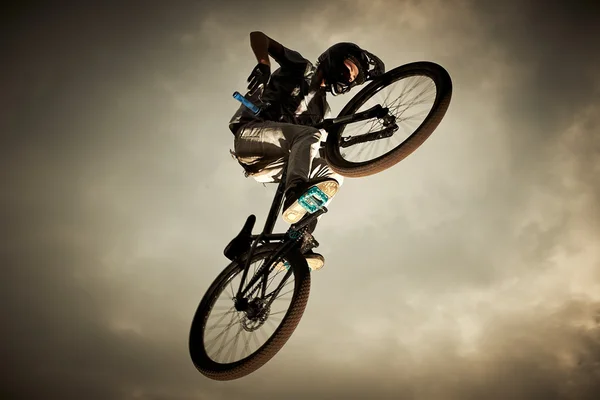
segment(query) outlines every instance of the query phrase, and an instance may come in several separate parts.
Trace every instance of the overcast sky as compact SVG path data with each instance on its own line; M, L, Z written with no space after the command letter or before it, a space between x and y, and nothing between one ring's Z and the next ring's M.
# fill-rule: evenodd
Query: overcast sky
M70 6L37 6L3 9L0 99L0 265L2 383L0 398L14 399L594 399L600 391L600 59L600 11L595 2L437 0L219 1L212 2L75 2ZM256 62L249 46L249 31L260 30L312 60L336 41L352 41L382 57L388 68L418 60L436 61L449 71L454 85L452 103L439 128L419 150L393 168L372 177L347 180L315 233L327 265L314 275L309 303L301 323L282 351L263 368L240 381L213 382L196 371L186 351L190 321L205 290L227 263L221 251L251 212L256 214L262 227L275 188L246 179L228 152L233 145L227 122L238 106L230 94L245 89L245 80ZM332 101L334 115L349 97Z

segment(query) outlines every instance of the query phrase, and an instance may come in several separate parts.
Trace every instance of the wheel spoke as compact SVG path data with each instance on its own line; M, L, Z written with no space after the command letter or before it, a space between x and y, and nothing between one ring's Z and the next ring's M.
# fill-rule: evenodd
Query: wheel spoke
M214 307L213 305L213 310L230 310L234 307L230 306L220 305L215 305ZM226 299L230 301L232 300L230 299Z
M389 114L395 117L399 130L390 136L361 143L357 143L344 148L342 158L353 163L358 163L370 161L387 154L402 144L422 123L429 114L435 101L437 88L435 83L429 76L421 75L415 75L399 79L386 86L370 98L365 100L356 110L363 111L377 104L388 109ZM340 131L343 137L354 137L384 130L386 128L380 119L372 119L356 124L352 124ZM401 134L396 133L402 130Z
M251 332L251 334L255 340L257 347L257 349L261 347L262 345L258 338L258 335L257 331L253 331L255 332Z
M290 280L283 285L281 289L283 290L283 289L291 283L295 281L291 280ZM267 294L266 294L265 298L269 298L273 295L275 290L273 290L273 291ZM290 293L290 291L283 293L283 295ZM293 291L293 290L294 289L290 290Z
M232 278L229 282L230 292L230 294L232 298L235 297L235 292L233 288L233 284L232 283L233 279Z
M221 345L217 354L218 355L225 349L227 345L234 341L238 336L238 334L235 335L227 341L225 343L225 341L227 337L226 335L223 340L223 344ZM244 329L241 327L240 325L240 329ZM239 333L239 330L238 331Z
M251 352L250 353L249 343L253 335L251 334L253 333L247 333L246 335L246 339L244 343L244 348L245 352L242 354L250 354Z
M223 314L221 318L217 321L217 324L221 322L227 315L231 313L235 313L236 311L232 306L231 310ZM217 315L219 315L218 313Z
M266 323L272 326L274 329L275 330L277 329L278 325L275 324L271 319L267 319Z
M229 354L229 358L230 362L233 361L234 361L235 354L235 350L237 350L237 345L240 335L243 330L243 327L240 325L238 329L238 331L234 337L234 346L232 346L230 351Z
M225 329L229 329L231 327L230 324L219 324L217 325L212 325L209 329L207 326L207 330L210 329L210 330L215 329L223 328Z
M266 288L268 288L274 279L281 273L283 272L281 271L277 271L273 276L268 279L266 286Z
M277 299L281 300L281 296L285 296L285 295L293 292L294 290L295 289L291 289L282 294L278 295L275 299Z
M235 321L235 319L233 315L232 314L232 319L229 326L219 335L218 334L217 338L223 334L224 333L225 335L223 336L222 343L223 343L219 348L215 356L217 356L220 354L224 347L224 344L227 339L229 332L229 330Z
M271 303L268 296L263 298L256 295L250 295L246 298L247 308L242 311L238 311L235 306L224 303L223 300L234 301L235 291L238 287L244 269L241 268L223 282L213 301L203 329L203 341L205 352L214 362L229 364L247 357L260 349L277 330L278 326L284 321L277 316L283 316L292 304L295 283L294 274L288 275L276 270L270 272L266 279L259 279L256 285L247 292L260 294L260 288L265 284L265 290L272 289L270 296L274 296L275 290L279 290L278 295L273 300L281 300L273 311L278 315L271 319ZM264 259L270 254L264 252L260 259L251 263L246 281L249 282L264 263Z

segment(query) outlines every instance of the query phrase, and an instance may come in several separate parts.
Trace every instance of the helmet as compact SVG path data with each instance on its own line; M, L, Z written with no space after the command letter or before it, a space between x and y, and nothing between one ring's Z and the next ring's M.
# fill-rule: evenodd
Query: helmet
M346 93L353 87L364 83L369 80L384 73L385 69L384 63L377 57L353 43L342 42L332 46L319 56L317 63L317 68L321 69L322 77L325 80L326 90L335 95ZM351 83L348 69L343 63L347 60L352 61L358 68L358 75Z

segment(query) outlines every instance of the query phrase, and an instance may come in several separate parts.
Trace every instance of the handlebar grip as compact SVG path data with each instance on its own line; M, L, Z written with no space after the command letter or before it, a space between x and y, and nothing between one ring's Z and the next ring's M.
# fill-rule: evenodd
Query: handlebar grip
M233 95L234 98L239 101L255 115L257 115L260 113L261 109L255 105L241 94L239 92L235 91Z

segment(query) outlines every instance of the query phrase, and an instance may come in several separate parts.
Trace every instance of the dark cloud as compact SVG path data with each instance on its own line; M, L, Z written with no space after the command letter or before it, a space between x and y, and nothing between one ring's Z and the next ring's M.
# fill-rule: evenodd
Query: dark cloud
M576 111L594 99L596 89L591 83L595 72L600 66L600 57L592 49L600 46L600 9L597 2L587 1L579 1L571 3L552 1L542 3L534 1L522 2L472 2L475 9L484 22L490 38L504 47L515 64L521 68L521 73L515 77L514 88L507 100L510 115L522 121L534 121L540 132L556 129L557 122L564 126Z
M347 374L331 377L329 386L315 387L292 384L293 391L289 398L354 398L358 399L377 398L419 399L424 398L467 399L487 398L494 399L510 398L521 399L539 398L558 399L592 399L598 387L597 377L599 372L597 358L600 347L598 324L583 329L577 325L591 322L599 307L585 302L573 301L554 313L549 314L538 310L538 314L524 313L516 318L513 314L508 320L500 319L482 333L481 347L476 355L461 355L453 339L429 337L431 347L421 352L419 357L406 356L411 352L398 347L396 338L391 334L388 339L376 344L368 354L361 354L361 362L343 367ZM274 397L283 396L283 391L273 393ZM311 375L318 376L323 370L318 370Z
M354 399L387 398L417 399L424 398L472 399L484 397L492 399L512 398L593 399L598 388L598 358L600 354L600 333L597 322L599 305L585 301L572 301L557 311L549 313L542 308L507 318L501 317L481 333L480 349L474 354L460 354L456 339L444 333L439 336L428 334L429 348L417 352L398 344L399 331L390 332L387 338L351 349L356 353L353 362L342 364L330 361L319 361L304 357L291 348L282 352L266 369L266 374L262 378L250 377L224 384L202 380L183 360L187 354L179 340L160 341L132 332L109 332L99 320L102 310L66 284L62 294L74 296L79 300L82 313L70 306L70 313L50 312L50 307L61 306L49 301L44 312L26 307L32 323L20 324L20 340L14 344L19 356L6 359L15 372L24 367L31 371L26 375L7 373L9 384L3 393L11 398L38 398L42 392L60 398L80 398L83 394L90 399L124 399L137 397L152 399L223 398L249 398L332 399L341 397ZM21 344L35 335L26 347Z
M505 133L511 138L514 173L528 185L534 185L543 179L545 185L555 187L557 191L564 191L553 167L558 156L556 152L557 138L564 136L566 131L583 118L588 119L579 138L579 145L573 156L583 174L579 176L588 186L588 190L597 185L587 171L593 171L599 155L600 135L598 130L586 115L586 109L597 104L600 95L595 72L600 68L600 55L591 50L600 46L600 9L597 2L583 1L568 3L557 1L543 2L525 1L521 2L473 2L473 6L486 29L486 38L503 48L508 55L517 72L507 78L513 81L506 84L511 89L504 92L504 109L510 131Z

